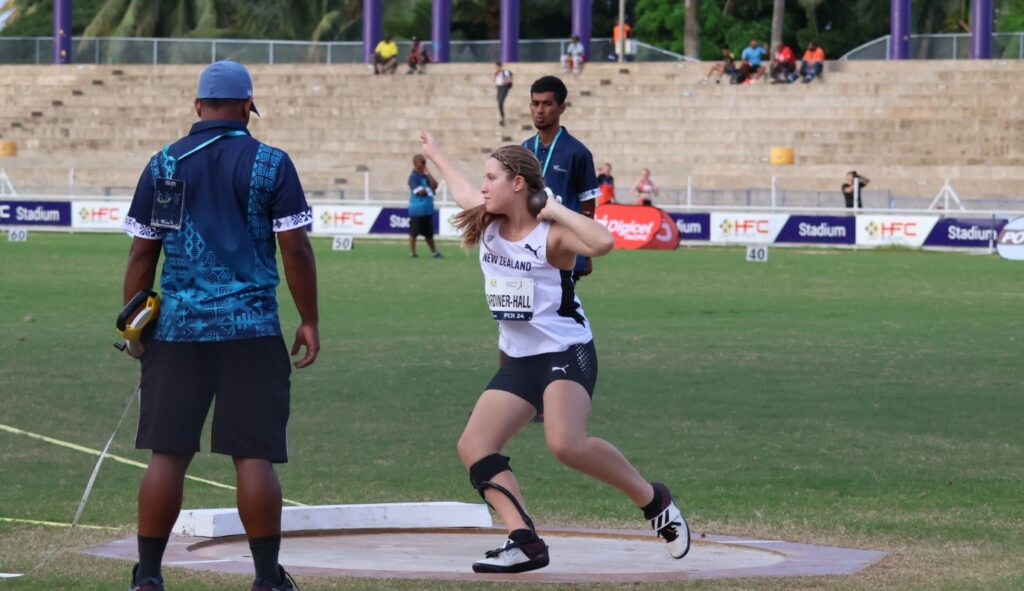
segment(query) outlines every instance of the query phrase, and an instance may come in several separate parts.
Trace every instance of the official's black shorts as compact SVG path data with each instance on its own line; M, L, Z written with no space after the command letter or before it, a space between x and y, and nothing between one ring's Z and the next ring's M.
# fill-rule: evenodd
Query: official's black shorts
M533 405L539 412L543 412L543 395L546 388L553 382L559 380L573 381L582 385L592 399L595 390L598 371L598 362L593 340L585 344L572 345L565 351L518 358L506 356L504 364L488 384L487 389L507 391L523 399Z
M427 216L410 216L409 235L412 237L419 236L423 236L427 238L433 238L433 218L432 214Z
M199 452L201 432L212 401L214 405L211 451L235 457L263 459L276 463L288 461L286 428L290 410L290 360L282 336L217 342L152 342L142 358L140 418L135 448L178 454Z

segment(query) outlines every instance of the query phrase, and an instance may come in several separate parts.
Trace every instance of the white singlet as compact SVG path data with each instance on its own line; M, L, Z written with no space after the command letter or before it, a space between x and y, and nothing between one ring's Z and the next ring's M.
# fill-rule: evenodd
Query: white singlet
M547 257L547 244L551 223L544 221L522 240L514 242L503 239L499 232L501 221L497 219L486 228L480 247L480 264L484 275L485 293L488 306L499 325L499 349L511 357L523 357L565 351L572 345L589 343L593 337L579 299L575 295L572 271L564 271L551 265Z

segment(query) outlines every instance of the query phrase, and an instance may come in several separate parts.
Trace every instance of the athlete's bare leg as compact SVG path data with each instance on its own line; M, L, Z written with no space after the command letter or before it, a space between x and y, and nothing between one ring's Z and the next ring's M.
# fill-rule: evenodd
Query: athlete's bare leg
M630 497L637 506L644 507L654 499L653 487L631 464L618 449L603 439L588 436L586 429L592 402L583 386L575 382L564 380L559 380L550 384L544 394L545 421L544 426L547 445L557 459L565 465L615 487Z
M482 458L501 451L508 441L526 425L535 414L535 409L530 403L508 392L497 390L487 390L479 398L457 446L459 457L467 469ZM512 503L503 493L493 489L486 489L484 495L510 532L517 529L530 529ZM522 493L512 472L507 470L494 476L491 481L509 490L525 509Z

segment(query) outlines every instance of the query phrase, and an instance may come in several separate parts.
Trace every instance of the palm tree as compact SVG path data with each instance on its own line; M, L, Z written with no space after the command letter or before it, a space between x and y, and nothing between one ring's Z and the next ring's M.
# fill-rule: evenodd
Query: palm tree
M314 40L337 39L362 19L362 5L358 0L106 0L85 31L85 36L168 37L183 38L227 37Z
M684 54L695 59L700 59L700 0L685 0L685 13L684 50Z
M798 0L799 4L803 7L806 13L809 26L812 34L812 38L816 38L819 34L819 30L817 21L816 10L823 2L823 0Z
M769 50L772 51L782 43L783 37L783 33L785 6L785 0L774 0L772 23L771 41Z

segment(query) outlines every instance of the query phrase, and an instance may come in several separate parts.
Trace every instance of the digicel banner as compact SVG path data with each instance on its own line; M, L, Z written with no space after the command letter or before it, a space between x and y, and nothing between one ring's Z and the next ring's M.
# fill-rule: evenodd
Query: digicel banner
M595 220L604 225L615 238L615 247L619 249L664 248L678 248L678 232L673 221L661 210L651 207L608 204L598 207L595 213Z
M662 218L660 227L652 239L644 248L653 249L664 249L673 250L678 248L680 241L679 230L674 220L666 212L659 210Z

